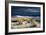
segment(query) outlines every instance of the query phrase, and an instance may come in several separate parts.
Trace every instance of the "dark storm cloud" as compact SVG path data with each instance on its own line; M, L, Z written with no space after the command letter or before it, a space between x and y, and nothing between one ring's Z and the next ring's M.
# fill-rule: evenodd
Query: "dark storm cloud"
M40 7L24 7L12 6L11 11L12 9L12 14L10 15L14 16L18 15L25 16L40 16Z

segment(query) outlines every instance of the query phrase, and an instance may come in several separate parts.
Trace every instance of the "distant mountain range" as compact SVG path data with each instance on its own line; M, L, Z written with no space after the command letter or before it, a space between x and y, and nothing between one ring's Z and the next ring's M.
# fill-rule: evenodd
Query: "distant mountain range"
M12 15L11 20L15 20L17 18L31 18L35 19L40 20L40 17L39 16L33 17L35 16L25 16L15 15L17 16L13 16Z

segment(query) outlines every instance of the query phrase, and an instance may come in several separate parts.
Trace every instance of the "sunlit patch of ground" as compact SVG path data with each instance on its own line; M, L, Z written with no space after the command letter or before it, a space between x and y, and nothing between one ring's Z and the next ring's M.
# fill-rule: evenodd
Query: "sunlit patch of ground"
M29 28L38 27L36 28L40 27L40 22L35 20L35 19L30 18L30 20L28 19L27 18L24 22L23 20L25 19L20 18L18 19L17 17L17 21L19 22L11 22L11 28L14 29L25 28ZM30 21L29 23L27 22ZM22 23L19 23L20 22Z

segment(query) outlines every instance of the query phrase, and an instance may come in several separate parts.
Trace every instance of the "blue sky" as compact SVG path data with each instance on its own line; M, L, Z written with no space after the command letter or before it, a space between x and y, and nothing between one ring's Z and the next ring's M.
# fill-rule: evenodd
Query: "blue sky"
M11 9L11 16L17 16L15 15L26 16L40 16L40 7L24 7L16 6L12 6Z

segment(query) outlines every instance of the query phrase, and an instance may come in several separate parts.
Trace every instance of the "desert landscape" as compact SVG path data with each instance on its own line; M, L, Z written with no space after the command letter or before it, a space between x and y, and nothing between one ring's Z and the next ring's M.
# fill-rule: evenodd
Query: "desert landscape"
M15 29L28 28L39 28L41 23L40 22L40 7L30 7L18 6L12 6L11 11L11 29Z

